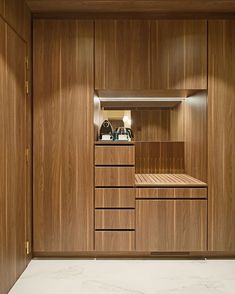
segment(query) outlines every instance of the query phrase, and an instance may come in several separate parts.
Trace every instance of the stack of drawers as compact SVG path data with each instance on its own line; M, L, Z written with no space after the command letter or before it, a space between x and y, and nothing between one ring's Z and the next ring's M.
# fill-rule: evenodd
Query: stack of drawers
M97 144L95 147L95 227L95 251L131 251L135 250L135 166L135 147L133 143L116 144L114 143L109 143L105 144Z

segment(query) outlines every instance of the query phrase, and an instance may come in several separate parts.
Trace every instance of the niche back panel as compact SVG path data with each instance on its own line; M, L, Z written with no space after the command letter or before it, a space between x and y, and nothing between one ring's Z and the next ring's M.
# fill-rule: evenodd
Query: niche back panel
M93 205L93 158L94 124L93 110L94 106L93 38L93 21L59 20L35 20L34 25L34 153L33 159L34 163L34 251L36 256L38 252L76 252L93 250Z

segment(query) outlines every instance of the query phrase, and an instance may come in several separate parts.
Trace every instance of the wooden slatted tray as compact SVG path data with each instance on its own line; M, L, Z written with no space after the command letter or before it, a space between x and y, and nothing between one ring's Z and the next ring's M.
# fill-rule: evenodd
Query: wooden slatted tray
M185 174L136 174L135 177L135 185L138 187L189 187L207 187L207 184L197 179Z

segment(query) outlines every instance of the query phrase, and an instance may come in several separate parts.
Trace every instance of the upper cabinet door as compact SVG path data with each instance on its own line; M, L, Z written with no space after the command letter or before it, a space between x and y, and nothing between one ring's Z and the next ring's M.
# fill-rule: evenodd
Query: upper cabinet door
M207 89L207 22L199 20L162 20L160 21L152 21L151 26L151 87L154 89Z
M150 89L150 21L124 20L102 20L100 21L96 21L95 38L95 89L114 89L118 90L123 89L127 90L142 89Z

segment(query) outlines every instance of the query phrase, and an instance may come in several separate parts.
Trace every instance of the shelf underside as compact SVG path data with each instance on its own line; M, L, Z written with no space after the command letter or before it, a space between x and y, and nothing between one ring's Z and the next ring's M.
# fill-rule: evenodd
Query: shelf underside
M186 174L136 174L135 177L135 185L138 187L189 187L207 187L207 184Z

